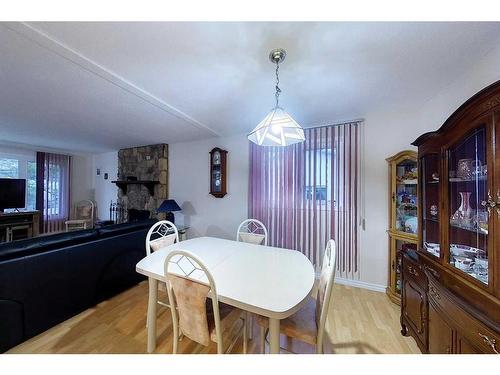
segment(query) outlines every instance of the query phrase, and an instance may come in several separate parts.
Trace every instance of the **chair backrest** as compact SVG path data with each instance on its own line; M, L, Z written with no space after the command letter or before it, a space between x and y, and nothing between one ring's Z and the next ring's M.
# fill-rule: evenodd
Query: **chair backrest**
M75 208L75 219L79 220L83 220L94 221L95 209L95 205L93 201L89 200L83 200L76 203Z
M179 242L179 238L178 231L176 227L172 222L166 220L162 220L155 223L150 229L147 234L145 244L147 256L153 252L158 250L163 247Z
M334 240L329 239L324 254L320 277L318 287L316 302L316 322L318 330L318 345L322 345L326 322L328 312L333 288L336 265L336 248Z
M210 344L210 336L207 313L207 298L209 293L211 293L212 303L212 308L216 331L218 348L219 354L223 347L219 308L216 286L212 275L201 259L195 255L189 252L181 250L171 251L165 261L165 273L167 281L167 289L170 301L174 301L173 305L171 309L173 323L178 325L179 331L192 340L206 346Z
M238 241L250 243L263 245L267 246L268 242L268 234L267 230L265 226L261 221L254 219L247 219L242 222L239 226L237 232L237 236L236 240Z

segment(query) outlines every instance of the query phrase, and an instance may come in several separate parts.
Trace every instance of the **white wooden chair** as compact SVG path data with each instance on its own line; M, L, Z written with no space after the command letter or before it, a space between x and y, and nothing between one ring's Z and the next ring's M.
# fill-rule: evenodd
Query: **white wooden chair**
M268 244L268 234L267 229L264 224L260 221L256 219L246 219L238 226L236 240L237 241L267 246ZM249 314L249 338L252 339L253 337L253 331L254 323L253 314Z
M173 301L171 310L173 326L173 353L177 354L179 337L183 335L200 344L206 346L212 341L217 344L217 354L230 353L241 333L243 336L243 354L247 353L247 339L246 312L228 305L219 302L215 282L212 275L199 257L187 251L178 250L170 252L165 261L165 274L167 278L166 285L170 301ZM236 330L238 324L242 319L242 324L229 347L225 350L224 339ZM212 301L208 300L209 294Z
M293 315L285 319L280 321L280 332L287 336L307 343L316 347L316 353L323 354L323 342L325 333L325 329L334 282L336 263L336 254L335 243L333 240L329 240L324 254L323 261L316 298L310 296L305 305ZM261 353L265 353L265 344L269 322L267 318L258 315L257 321L260 326L261 340Z
M146 254L149 255L153 252L158 250L163 247L171 245L179 241L179 236L178 231L176 227L172 222L165 220L161 220L154 224L149 230L146 237L145 244L146 250ZM157 304L170 308L171 304L168 300L165 302L159 299L158 298ZM161 290L163 285L164 284L159 284ZM146 326L149 326L149 321L147 321Z
M267 246L268 242L268 234L267 230L265 226L261 221L254 219L247 219L242 222L239 226L237 232L237 236L236 241L238 241L256 244L263 245Z
M65 221L66 232L75 230L88 229L92 229L94 225L95 215L95 203L90 200L82 200L75 205L73 213L73 219Z

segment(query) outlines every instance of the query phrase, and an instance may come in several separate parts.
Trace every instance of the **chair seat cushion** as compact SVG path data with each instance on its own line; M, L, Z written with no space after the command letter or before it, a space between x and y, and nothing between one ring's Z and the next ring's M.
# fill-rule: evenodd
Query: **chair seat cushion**
M291 316L280 321L280 332L289 337L294 338L312 345L316 345L317 341L316 307L316 300L310 296L305 304L301 309ZM269 320L267 317L257 316L257 323L263 327L268 328Z
M72 219L74 220L69 220L65 221L65 224L82 224L91 222L91 220L89 219Z
M242 315L242 310L223 303L219 302L219 310L221 330L221 334L223 338L228 337L231 332ZM213 311L212 299L207 299L207 317L209 330L210 334L210 338L213 342L217 342L217 336Z
M162 248L174 244L177 237L176 237L175 233L173 233L149 242L150 247L153 251L157 251Z
M260 245L264 243L265 239L265 235L261 234L249 233L240 232L239 235L242 241L242 242Z

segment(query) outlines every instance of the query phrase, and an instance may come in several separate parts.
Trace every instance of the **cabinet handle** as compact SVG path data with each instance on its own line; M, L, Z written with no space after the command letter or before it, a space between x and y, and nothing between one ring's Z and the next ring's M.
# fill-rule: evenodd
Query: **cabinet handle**
M431 296L435 298L436 300L440 300L441 297L440 296L436 289L431 285L429 288L429 292Z
M490 339L488 336L481 333L478 333L478 335L482 338L485 343L491 347L494 353L499 354L500 354L497 349L496 346L496 340L494 339Z
M497 189L496 200L495 204L496 208L497 215L500 216L500 189Z
M489 216L491 213L491 209L495 207L497 204L497 202L496 202L492 199L491 192L489 189L487 195L488 196L488 200L487 201L483 200L481 201L481 205L487 209ZM500 193L500 192L497 192L497 194ZM497 211L498 213L498 208Z
M432 268L426 265L425 264L424 268L432 273L434 277L439 278L440 276L438 272Z
M409 274L416 276L420 275L419 274L414 268L415 267L409 266L407 267L408 269Z

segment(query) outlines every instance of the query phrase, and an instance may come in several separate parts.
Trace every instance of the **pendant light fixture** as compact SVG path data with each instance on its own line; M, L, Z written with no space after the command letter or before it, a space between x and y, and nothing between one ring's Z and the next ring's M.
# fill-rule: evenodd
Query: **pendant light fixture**
M278 48L271 51L269 57L270 61L276 65L276 91L275 96L276 102L275 106L271 111L256 127L248 136L249 140L261 146L287 146L296 143L303 142L305 138L304 132L301 126L287 113L279 105L279 97L281 90L279 87L279 64L283 62L286 56L286 50Z

